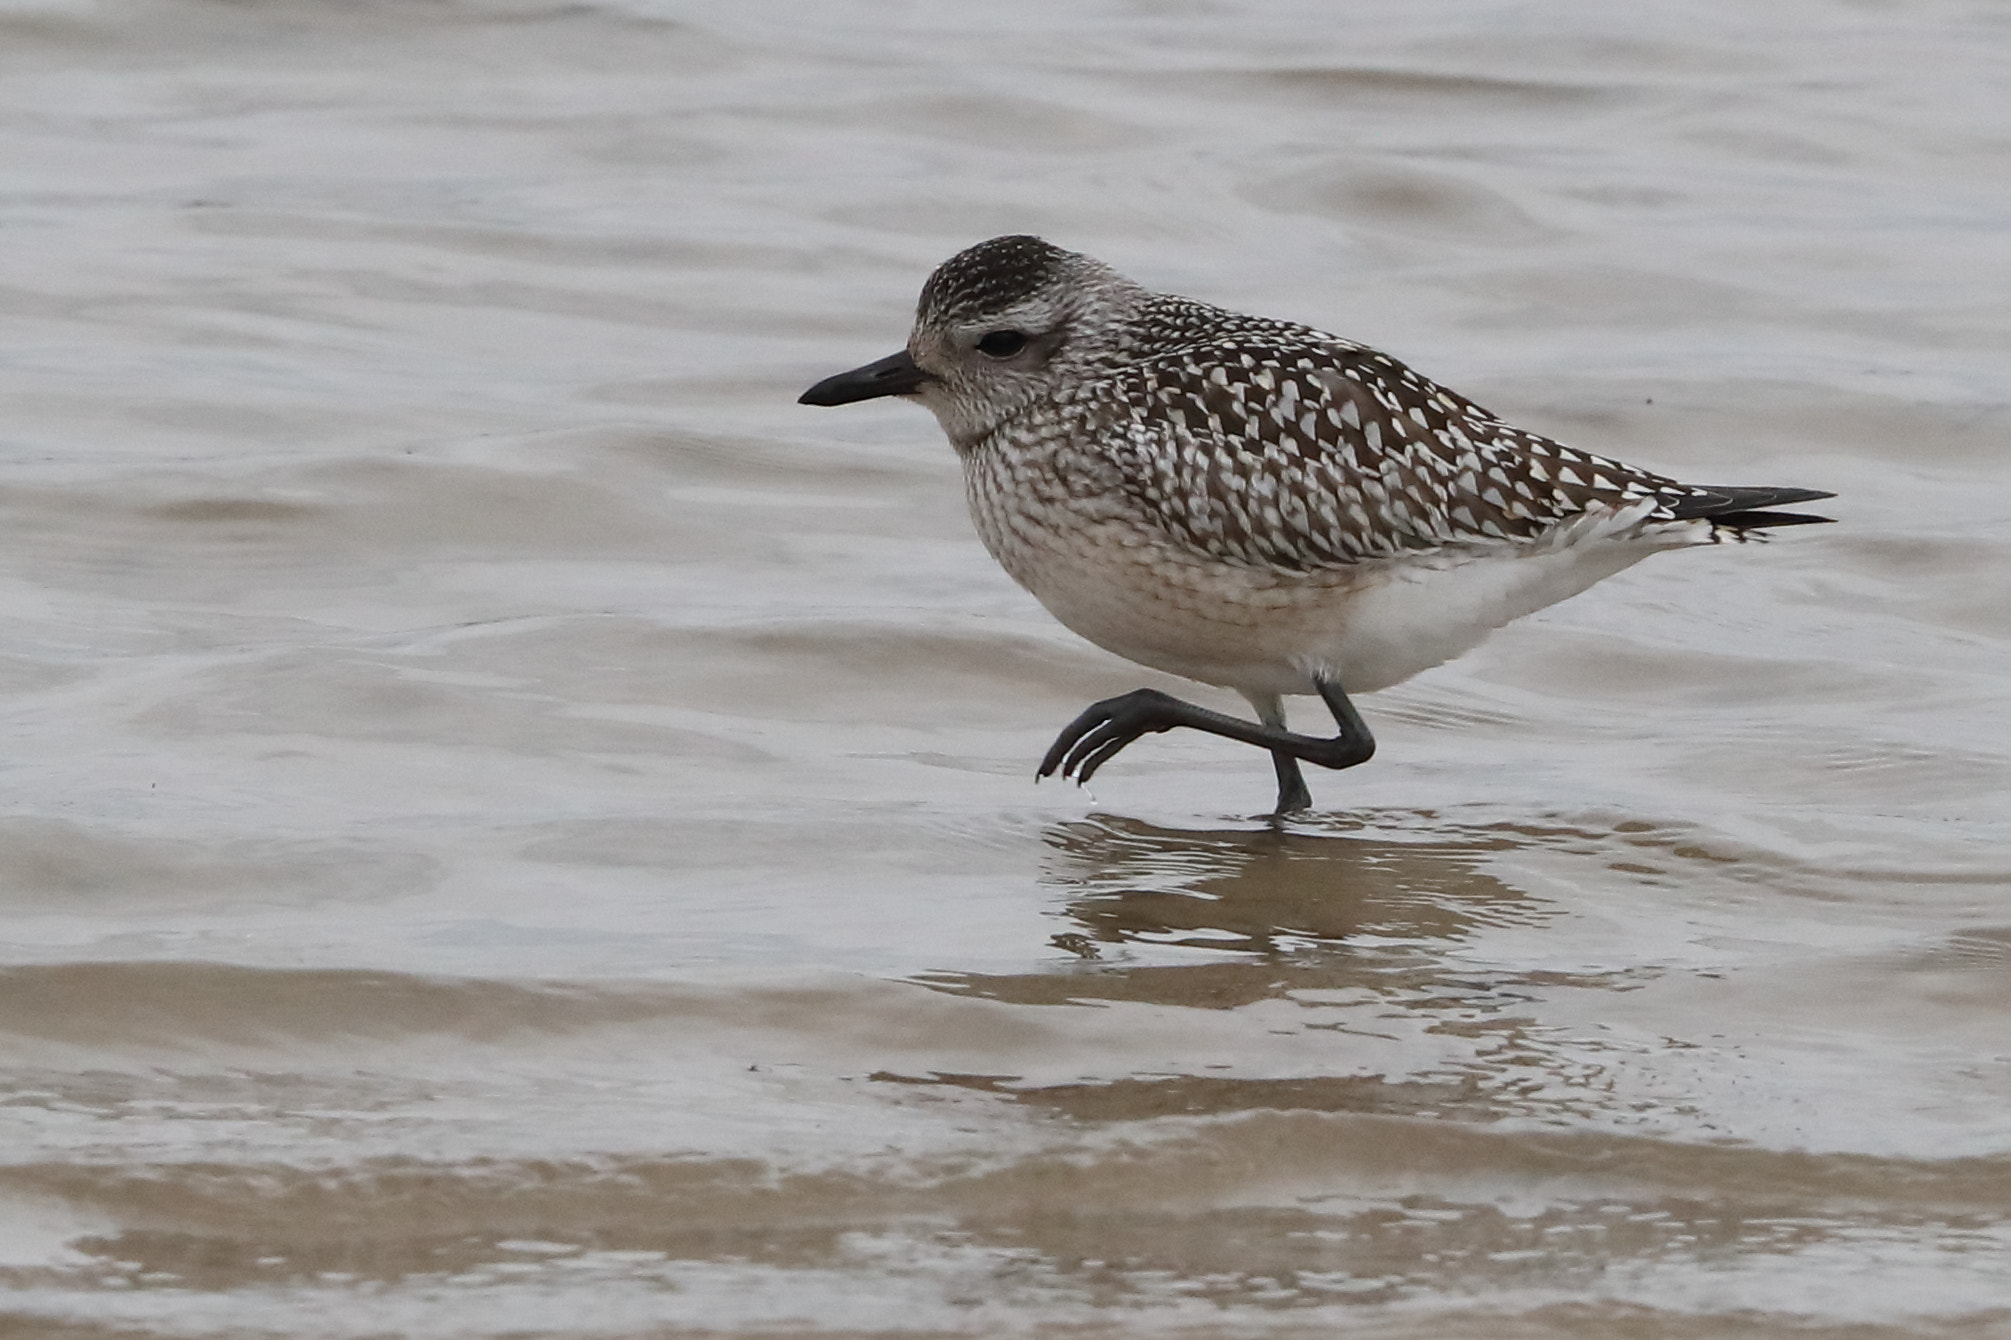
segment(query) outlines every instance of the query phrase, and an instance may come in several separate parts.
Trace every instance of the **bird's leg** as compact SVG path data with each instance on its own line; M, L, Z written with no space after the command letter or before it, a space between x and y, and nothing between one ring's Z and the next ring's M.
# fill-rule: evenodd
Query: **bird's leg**
M1278 817L1312 808L1312 798L1297 760L1287 753L1273 749L1272 755L1280 794L1273 812Z
M1333 769L1348 768L1367 761L1374 754L1375 740L1338 683L1316 678L1316 688L1333 713L1340 730L1332 739L1300 735L1275 724L1256 724L1191 704L1154 689L1142 689L1094 704L1062 731L1039 765L1038 777L1060 774L1085 783L1103 763L1141 736L1184 726L1270 749L1278 765L1282 809L1294 777L1305 791L1295 763L1302 761ZM1294 765L1288 779L1285 763L1289 759Z
M1278 783L1278 798L1274 814L1280 816L1311 808L1312 800L1297 758L1285 751L1274 748L1271 752ZM1245 696L1251 703L1263 725L1273 730L1286 730L1287 720L1282 698L1276 694L1259 694L1246 692Z

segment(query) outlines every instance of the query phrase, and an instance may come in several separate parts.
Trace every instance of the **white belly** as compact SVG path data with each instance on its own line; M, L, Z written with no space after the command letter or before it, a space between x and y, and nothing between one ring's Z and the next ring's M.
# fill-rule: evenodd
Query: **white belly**
M1255 695L1314 693L1316 677L1336 681L1350 693L1376 692L1463 654L1504 624L1575 594L1661 549L1708 541L1707 528L1689 522L1642 531L1636 515L1588 516L1536 543L1453 549L1305 574L1237 566L1191 553L1124 526L1094 526L1000 560L1062 623L1099 646L1146 666Z
M1616 545L1548 552L1500 550L1475 556L1447 555L1389 565L1381 579L1353 595L1331 635L1308 647L1308 682L1314 673L1334 676L1347 691L1366 693L1391 686L1470 651L1498 627L1576 594L1655 551L1646 545ZM1304 687L1284 692L1310 692L1310 682Z

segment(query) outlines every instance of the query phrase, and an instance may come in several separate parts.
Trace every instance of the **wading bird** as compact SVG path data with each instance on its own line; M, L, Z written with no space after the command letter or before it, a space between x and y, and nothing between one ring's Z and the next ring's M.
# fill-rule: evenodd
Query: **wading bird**
M1097 261L1030 236L1001 236L954 255L927 279L905 350L813 385L800 402L825 407L890 395L915 399L933 412L962 461L971 513L988 552L1062 623L1098 646L1146 666L1240 692L1256 710L1256 724L1145 688L1093 704L1062 731L1037 771L1085 780L1141 735L1185 726L1269 749L1275 764L1280 814L1311 805L1300 761L1338 770L1368 761L1376 745L1349 697L1388 687L1470 650L1495 628L1571 596L1659 550L1745 539L1752 532L1831 519L1773 509L1834 495L1805 488L1692 486L1522 431L1381 352L1314 329L1146 290ZM1331 739L1287 730L1283 697L1318 694L1339 726Z

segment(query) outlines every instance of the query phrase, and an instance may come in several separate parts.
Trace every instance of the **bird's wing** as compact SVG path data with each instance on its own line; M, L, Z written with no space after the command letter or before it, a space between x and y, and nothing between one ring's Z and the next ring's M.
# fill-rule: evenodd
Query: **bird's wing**
M1386 355L1314 331L1243 319L1257 329L1144 358L1115 374L1103 405L1105 441L1133 495L1174 537L1215 558L1300 572L1456 545L1517 545L1537 542L1554 527L1595 508L1621 508L1655 498L1642 519L1678 519L1677 507L1701 490L1519 430Z

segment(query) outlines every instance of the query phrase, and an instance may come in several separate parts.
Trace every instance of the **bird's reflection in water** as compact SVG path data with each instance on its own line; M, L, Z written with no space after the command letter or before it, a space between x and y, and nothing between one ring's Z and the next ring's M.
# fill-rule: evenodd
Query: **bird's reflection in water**
M1126 818L1097 817L1057 826L1046 835L1051 852L1043 882L1069 893L1068 915L1082 926L1083 948L1141 940L1270 955L1309 942L1335 943L1362 936L1401 940L1461 938L1479 923L1527 919L1540 914L1530 899L1484 871L1488 855L1518 845L1515 834L1442 827L1400 840L1267 827L1251 830L1173 830Z
M1492 855L1543 840L1540 830L1459 825L1428 815L1408 815L1387 834L1321 831L1308 825L1174 830L1127 817L1097 816L1052 827L1041 881L1064 897L1056 913L1069 924L1051 940L1078 957L1075 969L1013 976L936 974L936 984L1025 1004L1092 998L1223 1008L1299 990L1376 986L1443 970L1442 948L1488 926L1541 921L1545 904L1489 872Z
M1065 823L1049 830L1041 881L1060 895L1054 914L1068 925L1051 939L1074 956L1039 971L1009 974L937 973L924 980L939 989L1027 1006L1114 1002L1224 1011L1287 998L1299 1007L1292 1016L1252 1015L1252 1047L1238 1052L1235 1075L1191 1073L1162 1055L1150 1069L1060 1085L1024 1086L998 1075L936 1075L920 1082L959 1083L1008 1093L1021 1102L1102 1120L1268 1108L1496 1117L1512 1112L1554 1111L1562 1088L1578 1103L1598 1066L1531 1017L1534 1000L1560 988L1626 989L1629 973L1569 973L1498 961L1472 951L1492 928L1538 925L1556 914L1549 902L1493 873L1499 854L1535 846L1580 847L1590 834L1520 825L1467 825L1428 814L1406 814L1381 829L1314 825L1182 830L1106 815ZM1281 1028L1297 1040L1277 1046Z

